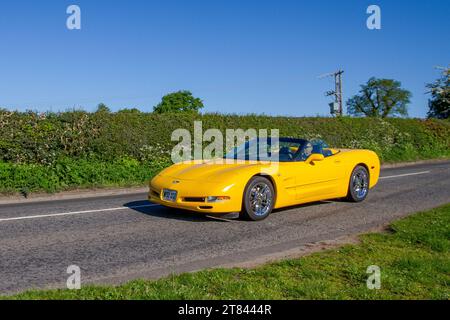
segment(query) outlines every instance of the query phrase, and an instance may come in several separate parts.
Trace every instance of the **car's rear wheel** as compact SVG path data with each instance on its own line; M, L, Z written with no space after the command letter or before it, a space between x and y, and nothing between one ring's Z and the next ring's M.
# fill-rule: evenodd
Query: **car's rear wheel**
M272 210L274 206L275 199L275 195L274 188L271 182L266 178L260 176L256 176L251 179L248 183L244 191L243 204L243 209L240 216L249 220L257 221L262 220L268 217Z
M369 190L369 184L370 180L369 174L367 170L364 166L358 165L354 169L351 175L349 185L347 199L352 202L359 202L363 201L367 197Z

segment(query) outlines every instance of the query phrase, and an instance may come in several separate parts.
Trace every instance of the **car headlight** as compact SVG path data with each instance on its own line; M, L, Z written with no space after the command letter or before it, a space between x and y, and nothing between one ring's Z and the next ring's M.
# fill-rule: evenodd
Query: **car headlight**
M206 200L208 201L206 202L219 202L223 201L228 200L231 198L227 196L208 196Z

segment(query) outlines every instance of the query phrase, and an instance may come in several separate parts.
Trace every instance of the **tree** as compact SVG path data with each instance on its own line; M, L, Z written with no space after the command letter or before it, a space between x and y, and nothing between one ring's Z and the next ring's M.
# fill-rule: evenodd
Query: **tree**
M428 84L426 87L430 89L429 93L431 93L431 98L429 101L429 106L428 117L431 117L441 119L448 119L450 115L450 68L439 68L443 70L442 73L441 78L437 79L434 83Z
M411 93L407 90L401 88L401 82L390 79L379 79L371 77L366 84L362 85L358 95L354 96L347 101L348 113L357 116L378 117L385 118L389 116L408 116L407 105L410 103Z
M163 97L161 102L153 108L155 113L183 112L190 111L198 112L202 108L204 107L202 100L194 97L190 91L180 91L168 94Z
M124 113L135 114L139 114L142 112L139 109L135 108L130 108L132 109L126 108L120 110L116 113Z
M99 103L101 104L98 104L97 108L96 113L109 113L112 111L103 103Z

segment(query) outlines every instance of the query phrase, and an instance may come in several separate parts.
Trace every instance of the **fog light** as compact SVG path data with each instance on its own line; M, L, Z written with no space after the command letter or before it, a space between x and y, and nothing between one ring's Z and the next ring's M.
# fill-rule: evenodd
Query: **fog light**
M210 196L208 197L207 198L207 202L219 202L223 201L228 200L231 198L227 196Z

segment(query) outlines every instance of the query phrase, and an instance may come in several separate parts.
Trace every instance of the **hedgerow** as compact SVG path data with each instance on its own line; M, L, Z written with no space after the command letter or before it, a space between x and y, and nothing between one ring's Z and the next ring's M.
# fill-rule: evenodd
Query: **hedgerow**
M171 141L172 132L176 129L183 128L193 132L193 121L202 121L204 131L210 128L224 129L279 129L282 136L313 138L321 138L334 147L343 148L367 148L376 151L383 162L408 161L450 156L450 122L441 120L357 118L344 117L340 118L311 118L273 117L264 115L206 114L188 113L166 114L142 113L135 110L123 111L115 113L103 112L89 113L82 111L75 111L59 113L13 112L0 109L0 192L14 192L22 190L32 191L43 190L51 192L75 187L125 185L142 184L158 171L170 164L170 151L176 143Z

